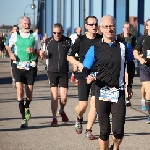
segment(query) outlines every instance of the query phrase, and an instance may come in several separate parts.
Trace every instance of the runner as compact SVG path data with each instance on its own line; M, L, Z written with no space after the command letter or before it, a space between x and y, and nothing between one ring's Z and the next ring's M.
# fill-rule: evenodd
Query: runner
M73 45L76 39L81 37L82 29L81 27L77 27L74 34L71 34L70 38L71 38L72 43ZM78 70L77 71L77 66L75 65L73 65L73 71L71 75L71 82L75 82L75 85L78 85L78 79L75 79L75 76ZM78 60L79 62L79 57L77 53L75 55L76 60Z
M150 124L150 20L149 18L146 22L146 24L147 34L140 36L138 40L136 47L135 45L134 56L137 60L138 59L141 65L140 66L140 80L142 83L145 89L145 99L142 100L142 110L148 110L148 118L146 122L148 124ZM141 48L142 50L143 55L141 57L140 50L141 52ZM142 95L144 96L143 93Z
M5 55L5 52L4 47L5 49L4 42L4 38L2 33L0 33L0 54L3 59Z
M51 126L54 127L58 126L58 123L56 115L58 106L58 93L60 89L60 102L59 100L60 105L59 114L60 114L62 118L62 122L68 122L69 120L64 110L64 108L67 102L68 83L68 75L69 67L66 57L67 59L67 54L70 48L71 43L71 39L67 37L63 36L63 28L61 24L59 23L57 23L53 25L53 37L50 38L46 40L47 46L47 50L48 52L47 57L49 61L48 62L48 77L50 81L50 86L52 98L51 101L51 108L53 116L53 119L51 123ZM43 50L41 54L40 52L40 56L43 58L45 57L44 52ZM59 89L58 87L59 85Z
M34 85L35 78L37 74L36 57L36 50L37 52L40 48L40 42L38 39L38 35L30 30L30 24L31 26L30 18L29 18L25 16L20 19L20 25L22 29L18 32L13 33L9 41L9 45L8 50L10 57L13 61L13 66L16 83L17 91L17 99L19 103L19 107L22 118L21 128L24 128L28 126L28 120L30 119L31 115L29 107L30 103L32 100L33 85ZM24 93L23 84L25 84L26 100L25 104L24 106L24 101L23 96L24 98ZM15 45L14 54L12 51L12 46Z
M11 30L10 33L10 34L7 38L5 45L6 49L7 50L9 46L9 41L11 37L11 34L15 32L18 32L19 30L18 26L16 25L14 25ZM11 64L13 64L13 60L11 59L10 61L11 69L12 83L12 87L15 88L16 88L15 76L14 75L13 65ZM14 46L12 46L12 51L14 54Z
M113 144L111 147L112 150L118 150L123 138L124 134L125 112L126 109L125 104L125 84L124 80L125 72L125 61L127 60L127 68L129 78L128 83L128 94L130 99L132 96L132 83L134 72L135 71L132 64L133 58L132 46L128 43L123 43L118 39L116 38L115 31L115 20L113 16L106 15L101 18L100 25L101 32L103 33L103 38L97 43L93 46L91 46L85 57L85 59L83 62L83 66L80 62L78 65L79 69L86 74L88 71L95 63L97 68L98 74L97 72L96 79L95 95L96 103L96 110L98 113L98 119L100 127L100 135L98 141L101 150L109 150L109 135L111 130L110 127L110 112L112 115L112 128L113 136L112 134ZM87 79L88 83L93 81L95 76L89 75Z
M123 25L123 33L117 35L117 38L121 39L122 41L129 42L131 45L134 50L136 44L136 40L135 35L134 37L131 33L131 26L129 22L125 22ZM127 87L127 83L126 86L126 90L125 88L126 96L126 105L127 107L131 106L131 103L128 98ZM128 83L128 76L127 71L126 69L125 76L125 82Z
M95 81L90 84L87 84L86 80L83 76L83 74L82 72L78 72L78 82L79 82L78 86L78 90L79 102L75 109L77 116L76 122L75 125L75 129L78 134L81 134L83 129L82 130L83 115L85 112L87 108L88 104L88 99L90 91L91 89L91 97L90 106L90 110L88 114L88 121L85 134L87 138L92 140L95 138L93 134L92 133L92 127L96 117L95 100ZM95 32L97 32L98 25L98 21L96 17L94 16L88 16L85 20L85 27L87 31L88 32L84 35L77 39L76 40L72 47L72 50L70 54L68 54L68 61L72 64L77 66L79 62L74 58L76 53L78 53L80 62L82 63L87 52L89 48L97 42L103 37ZM90 70L92 71L96 71L96 68L93 66L94 67Z

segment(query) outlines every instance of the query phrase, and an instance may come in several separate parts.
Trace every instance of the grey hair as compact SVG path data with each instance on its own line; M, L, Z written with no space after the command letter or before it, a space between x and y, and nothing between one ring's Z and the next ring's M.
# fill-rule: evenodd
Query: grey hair
M30 18L26 16L22 16L20 20L20 24L23 19L28 19L30 22L31 24Z
M116 21L114 17L110 15L107 15L103 16L100 20L100 26L102 26L103 21L107 16L107 18L111 18L113 20L114 26L116 23Z
M55 23L53 26L53 28L61 28L59 29L63 30L62 24L58 23Z
M149 18L146 22L146 27L148 24L149 21L150 23L150 20Z

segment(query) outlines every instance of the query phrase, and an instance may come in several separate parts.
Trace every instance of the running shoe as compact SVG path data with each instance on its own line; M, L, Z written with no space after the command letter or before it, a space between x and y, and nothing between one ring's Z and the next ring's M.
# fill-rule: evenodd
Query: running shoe
M149 116L146 122L148 124L150 124L150 118Z
M131 106L131 102L128 100L126 100L126 107L130 107Z
M75 82L75 77L72 73L71 78L71 82Z
M51 123L51 127L57 127L58 125L57 123L57 119L55 118L54 117Z
M28 122L25 118L23 121L22 119L22 123L20 127L20 128L24 128L28 127Z
M92 140L96 139L94 138L96 137L92 134L92 130L90 129L86 129L85 136L86 134L87 139Z
M75 129L78 134L81 134L83 129L82 124L83 119L78 119L77 117L77 120L75 124Z
M61 114L62 120L62 122L68 122L69 120L65 112L63 111L60 113L59 111L60 116Z
M29 108L25 108L25 117L27 121L31 118L30 108L29 110Z

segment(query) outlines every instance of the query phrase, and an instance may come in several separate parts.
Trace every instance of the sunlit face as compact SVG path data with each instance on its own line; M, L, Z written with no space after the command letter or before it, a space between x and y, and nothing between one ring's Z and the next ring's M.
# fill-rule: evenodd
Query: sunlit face
M77 35L81 35L82 31L81 27L78 27L76 30Z
M61 28L55 27L57 28L53 28L53 38L57 41L58 41L62 38L63 30Z
M108 39L112 39L110 38L114 37L115 33L116 30L114 29L116 29L115 26L114 20L110 17L106 17L102 19L104 20L101 21L101 24L100 29L103 34L103 38L104 37Z
M125 34L131 33L130 32L130 24L124 24L123 31Z
M23 18L21 21L21 26L23 30L28 31L30 28L30 24L31 26L30 21L30 19L26 18Z
M94 18L88 18L87 23L86 22L85 27L89 33L96 33L98 28L98 24L96 19Z
M149 34L150 32L150 21L148 21L146 27L146 28L148 31Z
M13 33L18 31L18 28L17 27L13 27L12 32Z

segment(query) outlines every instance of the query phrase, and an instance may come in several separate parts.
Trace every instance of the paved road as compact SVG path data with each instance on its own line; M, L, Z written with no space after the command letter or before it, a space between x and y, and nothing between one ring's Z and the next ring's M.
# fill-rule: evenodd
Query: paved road
M58 115L58 121L59 127L50 127L50 123L52 119L52 114L50 110L50 102L51 98L50 91L46 76L44 70L44 61L40 61L39 64L37 80L36 80L34 88L33 101L30 106L32 115L32 119L29 121L29 125L28 129L19 129L21 121L19 112L18 108L18 104L16 100L16 89L11 88L11 83L9 62L9 58L0 59L0 150L99 150L97 140L91 141L86 139L84 133L80 135L76 134L74 127L75 120L76 116L74 110L75 105L78 103L77 87L70 83L69 91L68 96L68 102L65 110L68 116L70 121L66 124L62 122L60 117ZM140 87L141 85L137 76L134 80L134 95L132 101L132 107L127 108L127 112L125 128L125 136L122 145L120 146L120 150L150 150L150 125L145 124L147 117L147 112L141 111L140 102ZM97 120L93 128L93 132L98 138L99 132L99 126ZM87 111L84 117L84 132L86 128L87 115ZM112 141L109 143L112 144Z

